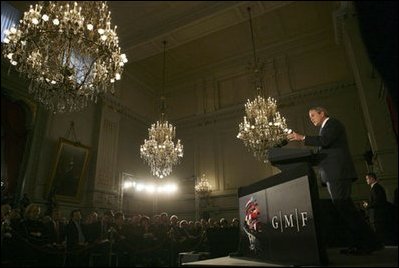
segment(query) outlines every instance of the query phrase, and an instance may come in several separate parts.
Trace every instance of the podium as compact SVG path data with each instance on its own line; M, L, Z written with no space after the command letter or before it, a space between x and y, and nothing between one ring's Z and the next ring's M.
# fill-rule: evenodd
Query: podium
M312 149L289 148L271 148L268 152L268 158L272 165L277 167L283 172L293 168L294 167L302 164L306 164L313 165L316 163L318 155L314 153Z
M316 177L312 167L315 163L317 156L311 150L283 148L274 148L269 151L269 162L281 170L281 173L263 179L255 183L238 189L240 225L240 238L239 255L253 259L286 265L324 265L328 263L325 246L321 240L320 223L318 209L318 191Z

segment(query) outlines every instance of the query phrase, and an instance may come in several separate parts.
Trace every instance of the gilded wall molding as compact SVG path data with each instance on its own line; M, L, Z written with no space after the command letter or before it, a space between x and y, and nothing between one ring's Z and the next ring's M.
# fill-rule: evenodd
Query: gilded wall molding
M121 102L119 98L114 96L110 94L106 94L108 95L103 96L103 100L104 104L105 105L111 110L136 121L142 124L147 126L151 120L147 117L141 115L135 112L130 108L126 105Z
M92 197L93 206L98 209L99 208L114 209L118 207L118 196L113 193L111 193L103 191L96 191L94 192L93 193L93 199Z
M118 184L116 165L118 150L119 128L120 114L111 110L106 106L102 106L101 117L100 133L98 141L97 152L96 166L95 179L95 189L113 189L113 191L117 192L119 188L117 184Z
M305 89L280 96L277 99L279 108L291 107L306 102L311 98L326 98L338 94L343 90L347 90L356 86L354 82L350 81L340 81L340 82L323 85ZM242 101L244 102L226 108L222 108L210 113L190 116L173 120L177 126L180 127L187 128L205 125L228 119L234 118L238 116L242 116L244 113L244 104L246 100Z

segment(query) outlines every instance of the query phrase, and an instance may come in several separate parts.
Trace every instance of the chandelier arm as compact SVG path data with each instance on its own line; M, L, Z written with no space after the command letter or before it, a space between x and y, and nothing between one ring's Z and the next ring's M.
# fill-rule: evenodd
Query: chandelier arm
M257 68L257 61L256 52L254 36L252 20L251 12L251 8L249 7L247 8L249 16L249 21L251 33L251 37L252 43L253 52L254 64L255 68Z
M60 63L61 67L63 64L63 60L65 57L66 51L67 50L63 49L62 54L62 56L60 60L61 61Z
M63 76L63 80L62 83L65 84L67 83L66 72L67 68L68 68L70 63L71 45L71 38L69 38L68 41L67 50L63 50L63 55L61 59L61 66L65 68L64 69L60 71ZM64 59L66 56L65 62L64 64Z
M161 121L163 122L165 119L166 106L165 103L165 90L166 72L166 45L167 43L165 39L163 42L164 47L163 56L163 61L162 82L161 101Z
M27 38L27 40L32 41L36 48L39 49L40 48L36 42L35 39L31 38Z
M71 64L71 55L72 47L71 49L72 45L72 39L73 38L69 37L68 41L67 56L66 54L67 58L65 64L68 69L70 62Z
M166 72L166 45L167 43L165 39L163 42L164 46L163 59L163 73L162 90L162 94L164 98L166 96L164 96L165 94L165 80L166 74L165 76Z
M82 82L83 83L78 83L78 85L76 89L78 91L79 91L81 87L85 84L87 78L90 74L92 70L94 64L97 60L99 57L99 56L97 57L91 62L90 67L89 67L87 72L86 73Z

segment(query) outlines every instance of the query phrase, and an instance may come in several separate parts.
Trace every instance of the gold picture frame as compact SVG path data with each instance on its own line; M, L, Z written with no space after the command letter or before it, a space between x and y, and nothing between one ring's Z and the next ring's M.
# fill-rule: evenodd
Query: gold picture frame
M73 202L79 202L82 192L82 188L85 183L90 151L90 147L80 144L80 143L71 141L60 137L57 148L57 152L49 183L49 195L58 201Z

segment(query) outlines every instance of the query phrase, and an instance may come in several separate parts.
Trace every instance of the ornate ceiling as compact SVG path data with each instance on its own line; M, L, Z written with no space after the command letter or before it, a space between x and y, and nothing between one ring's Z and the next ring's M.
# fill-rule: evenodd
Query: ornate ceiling
M316 35L327 31L332 33L332 12L335 2L250 1L108 1L109 6L112 13L112 24L118 26L117 32L119 36L122 52L126 53L129 61L122 79L133 79L138 80L154 93L161 88L162 74L163 40L167 40L167 84L182 83L186 80L197 79L202 76L218 76L226 66L238 65L245 68L247 63L252 57L252 49L247 7L251 6L256 46L259 56L266 57L268 53L273 53L286 46L292 47L303 39L311 39ZM34 2L20 1L10 1L10 3L24 12Z

